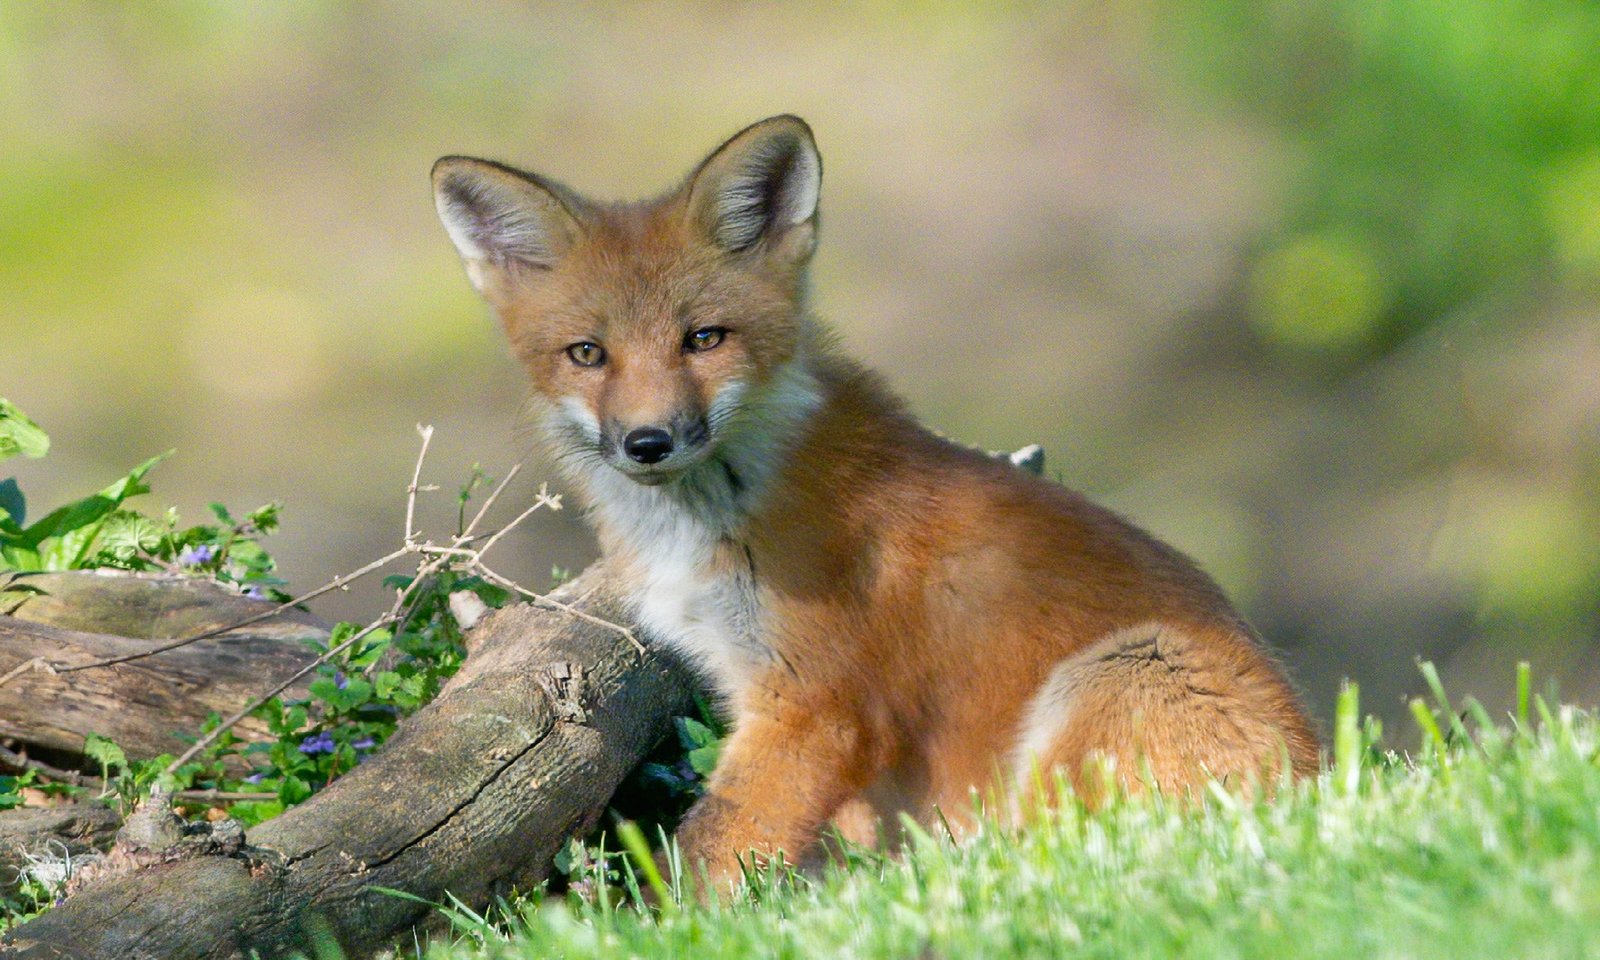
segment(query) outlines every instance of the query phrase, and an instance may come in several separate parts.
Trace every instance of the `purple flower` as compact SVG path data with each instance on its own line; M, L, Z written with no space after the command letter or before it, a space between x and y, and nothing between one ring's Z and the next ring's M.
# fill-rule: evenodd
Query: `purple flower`
M188 547L181 551L176 559L179 564L185 566L196 566L208 563L215 557L216 549L214 545L208 544L200 544Z
M351 743L351 746L358 751L364 751L373 749L376 745L374 738L369 736L357 740Z
M334 677L336 688L342 690L347 688L348 684L348 677L341 671L336 671Z
M307 754L326 753L335 752L336 746L330 732L325 731L303 739L298 748L300 752Z
M267 599L266 591L260 585L254 584L250 584L243 587L241 591L243 595L255 599Z
M252 784L260 784L266 777L266 771L258 771L243 778L244 782Z

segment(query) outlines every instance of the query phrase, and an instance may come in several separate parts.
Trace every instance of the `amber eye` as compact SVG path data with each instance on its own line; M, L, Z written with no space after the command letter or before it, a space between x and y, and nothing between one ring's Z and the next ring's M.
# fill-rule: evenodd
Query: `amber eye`
M708 327L695 330L686 335L684 342L684 348L689 351L702 352L715 348L724 340L728 331L724 328L716 327Z
M592 342L586 341L567 346L566 352L572 362L580 366L589 367L599 366L604 362L606 355L602 347Z

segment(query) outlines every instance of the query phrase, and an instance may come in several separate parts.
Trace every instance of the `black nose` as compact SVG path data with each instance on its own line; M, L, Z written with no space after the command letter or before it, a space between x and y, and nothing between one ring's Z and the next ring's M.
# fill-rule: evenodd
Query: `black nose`
M652 427L642 427L629 432L623 442L624 451L632 459L642 464L654 464L663 460L672 452L673 444L670 434L664 430Z

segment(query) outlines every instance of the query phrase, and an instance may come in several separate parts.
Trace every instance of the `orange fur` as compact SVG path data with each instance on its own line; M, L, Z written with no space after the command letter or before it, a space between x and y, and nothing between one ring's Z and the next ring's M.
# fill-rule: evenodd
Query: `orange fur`
M918 425L876 377L841 355L805 308L805 268L814 244L821 168L808 127L792 116L757 123L719 148L679 189L633 205L597 205L552 182L481 161L447 157L434 170L441 216L527 372L552 449L588 504L605 553L630 570L640 620L653 635L685 652L724 701L734 730L705 796L678 832L685 853L725 879L742 851L804 856L830 818L846 815L859 832L863 814L962 817L972 790L1012 786L1037 765L1058 767L1091 797L1099 786L1084 772L1103 756L1123 783L1184 791L1205 777L1269 777L1286 757L1295 775L1315 770L1318 741L1286 678L1212 581L1180 554L1077 494L939 438ZM641 461L631 440L638 430L659 430L672 449L658 464ZM603 362L580 366L568 349L582 343L603 351Z

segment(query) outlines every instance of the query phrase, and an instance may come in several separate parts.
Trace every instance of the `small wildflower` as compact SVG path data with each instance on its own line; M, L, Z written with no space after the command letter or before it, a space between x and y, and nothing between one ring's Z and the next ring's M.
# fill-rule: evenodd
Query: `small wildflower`
M375 739L369 736L357 740L351 743L351 746L358 751L364 751L373 749L376 745Z
M186 548L179 553L176 559L179 564L185 566L198 566L211 562L216 554L216 546L209 544L198 544Z
M260 585L254 584L248 584L242 588L241 593L245 596L255 599L267 599L267 595L264 589Z
M266 777L266 771L257 771L243 778L244 782L252 784L260 784Z
M325 731L303 739L298 748L300 752L307 754L326 753L331 753L335 751L336 745L330 733Z
M343 690L348 687L348 677L341 671L336 670L334 677L335 685L337 689Z

